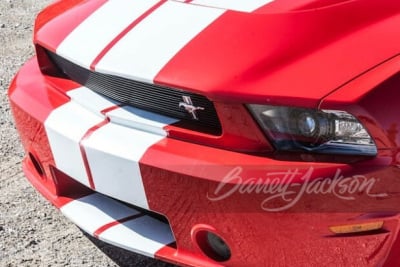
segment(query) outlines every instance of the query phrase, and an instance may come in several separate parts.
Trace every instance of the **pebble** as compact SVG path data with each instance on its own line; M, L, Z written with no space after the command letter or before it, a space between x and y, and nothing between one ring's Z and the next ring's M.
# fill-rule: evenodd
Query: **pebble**
M26 248L37 245L39 243L35 240L31 240L25 247Z

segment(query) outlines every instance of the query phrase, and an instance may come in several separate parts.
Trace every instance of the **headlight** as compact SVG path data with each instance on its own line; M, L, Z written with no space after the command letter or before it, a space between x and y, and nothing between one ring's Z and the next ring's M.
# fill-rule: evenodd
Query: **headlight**
M343 111L327 110L320 110L263 105L252 104L247 106L259 124L278 150L295 151L307 151L332 154L362 155L373 156L377 155L377 149L371 137L364 127L355 117L348 113Z

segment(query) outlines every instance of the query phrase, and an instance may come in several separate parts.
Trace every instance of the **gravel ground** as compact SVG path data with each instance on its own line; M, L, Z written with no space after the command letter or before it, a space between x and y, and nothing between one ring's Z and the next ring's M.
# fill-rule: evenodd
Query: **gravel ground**
M26 60L33 55L33 49L31 44L32 28L35 14L51 1L47 0L0 0L0 137L0 158L1 162L0 171L0 266L152 266L156 267L171 266L136 254L119 249L87 236L74 225L66 219L62 215L31 187L25 178L21 170L21 163L23 152L11 116L7 96L7 89L12 77Z

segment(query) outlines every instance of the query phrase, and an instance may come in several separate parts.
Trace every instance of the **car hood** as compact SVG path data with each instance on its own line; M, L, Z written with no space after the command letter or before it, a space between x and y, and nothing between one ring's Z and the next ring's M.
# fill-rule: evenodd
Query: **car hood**
M321 99L347 82L399 53L400 49L399 27L400 23L400 3L396 0L325 1L257 0L234 4L230 1L195 0L191 1L138 1L106 0L78 1L69 0L58 2L43 12L38 18L35 33L35 43L60 55L75 63L96 71L138 80L170 86L203 94L216 101L228 101L316 107Z

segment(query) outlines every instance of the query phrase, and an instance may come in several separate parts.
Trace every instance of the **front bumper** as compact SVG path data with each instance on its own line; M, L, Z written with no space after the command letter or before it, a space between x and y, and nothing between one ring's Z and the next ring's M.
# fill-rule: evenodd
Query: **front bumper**
M25 174L34 186L69 218L88 233L113 244L149 256L186 266L330 266L391 266L400 263L399 215L400 185L399 151L380 151L377 159L355 164L276 160L268 157L235 152L182 141L167 137L166 126L174 123L174 119L132 108L123 107L69 81L41 75L35 57L24 66L11 85L9 95L16 124L27 155L24 161ZM231 258L227 261L219 262L209 258L202 251L203 244L197 237L198 232L207 230L216 233L230 246ZM335 235L329 230L331 226L360 224L378 221L384 226L374 231L343 235ZM317 190L317 181L328 180L321 177L350 182L344 186L338 183L327 191ZM166 220L160 220L157 214L165 216Z

